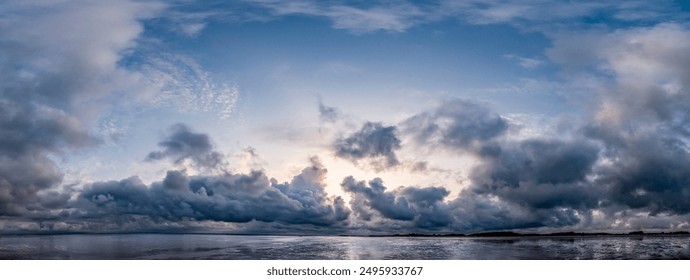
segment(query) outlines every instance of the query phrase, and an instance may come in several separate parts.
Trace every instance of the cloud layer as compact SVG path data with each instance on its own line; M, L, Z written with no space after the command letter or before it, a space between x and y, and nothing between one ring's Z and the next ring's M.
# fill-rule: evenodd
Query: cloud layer
M329 227L344 224L351 211L344 206L342 197L329 197L325 192L323 182L326 171L316 159L312 159L313 165L304 169L289 182L280 183L270 179L262 171L255 171L249 174L227 174L216 176L188 176L183 171L169 170L165 178L148 186L135 177L119 181L99 182L86 186L79 196L70 206L69 216L74 219L91 221L96 219L105 224L119 224L141 215L157 223L219 221L233 223L246 223L251 221L272 222L287 224L305 224Z

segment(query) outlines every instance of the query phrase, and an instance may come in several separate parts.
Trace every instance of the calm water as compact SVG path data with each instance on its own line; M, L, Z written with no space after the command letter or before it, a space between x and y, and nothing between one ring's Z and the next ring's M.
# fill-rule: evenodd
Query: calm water
M42 236L0 236L0 259L250 259L254 260L263 259L690 259L690 237L674 236L628 237L570 237L548 238L527 237L519 238L503 238L363 237L312 236L306 237L264 236L190 235L155 234L125 234L121 235L64 235Z

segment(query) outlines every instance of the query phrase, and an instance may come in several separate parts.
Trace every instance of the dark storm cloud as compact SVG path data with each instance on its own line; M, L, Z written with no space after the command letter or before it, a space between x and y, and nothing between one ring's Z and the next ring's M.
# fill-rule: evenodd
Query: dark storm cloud
M598 174L596 184L602 187L608 188L610 195L608 203L620 204L656 215L661 213L682 215L690 213L690 156L687 145L674 139L665 139L652 134L643 136L626 138L623 146L610 147L608 158L612 158L611 163L596 170Z
M475 181L486 178L505 186L515 188L524 182L539 184L567 184L585 180L585 176L590 172L597 157L598 150L594 145L584 141L570 141L530 139L513 144L504 144L497 155L486 158L485 162L472 172Z
M494 230L505 229L573 226L580 222L582 216L589 215L589 211L597 206L599 201L605 198L605 192L590 183L586 175L591 173L598 156L599 148L585 140L573 141L530 139L513 143L503 143L498 154L484 157L483 163L473 169L470 176L472 182L469 188L463 191L456 200L451 203L454 214L459 221L458 228L466 230Z
M192 132L189 127L183 124L175 124L170 129L170 134L162 141L157 144L165 150L152 152L147 155L146 159L150 161L159 160L166 158L170 158L176 164L182 163L185 159L189 159L197 165L201 167L212 168L219 167L222 163L223 155L213 150L213 146L207 134Z
M587 208L571 208L565 203L560 203L560 206L550 205L539 205L539 200L533 206L531 201L523 201L519 198L529 197L530 191L543 198L547 196L565 198L578 190L558 188L562 186L538 186L552 189L546 191L528 186L522 187L523 197L516 198L492 192L479 193L472 190L464 190L455 199L447 200L450 192L443 187L417 187L403 186L388 191L381 179L376 178L368 182L356 180L352 177L346 177L341 185L343 190L351 195L350 207L353 213L350 219L353 227L377 231L415 232L420 231L455 231L464 233L499 230L557 228L577 225L591 214ZM538 192L547 192L546 196Z
M0 216L7 215L21 215L34 210L40 210L46 207L50 208L59 206L61 200L59 195L48 198L42 199L39 192L48 190L59 185L63 177L62 173L49 156L53 154L58 154L70 149L82 148L96 144L97 140L81 127L77 121L60 110L42 106L28 104L6 99L0 99Z
M334 147L336 156L351 160L355 162L364 159L368 160L377 166L380 165L377 169L395 166L399 163L395 153L401 147L401 143L396 134L396 130L395 126L385 126L380 123L367 122L360 130L347 137L336 140Z
M135 177L119 181L100 182L89 185L81 192L77 200L73 203L71 217L78 220L101 219L104 223L117 222L124 216L132 217L143 216L159 223L169 221L176 222L188 220L197 221L217 221L237 223L246 223L251 221L272 222L287 224L303 224L323 226L336 226L343 223L350 214L341 197L329 197L325 191L324 181L327 170L314 158L311 166L306 168L289 182L281 183L269 178L262 171L255 171L249 174L227 174L216 176L188 176L180 171L169 171L163 181L154 183L148 186Z
M351 195L350 207L357 218L366 221L385 219L401 222L407 222L411 223L410 227L427 228L436 228L448 225L452 220L444 200L450 194L445 188L437 187L420 188L416 187L402 187L389 192L379 177L368 182L355 180L352 176L345 178L341 184L342 189Z
M669 23L649 27L621 30L611 33L589 32L577 37L585 40L562 37L555 40L554 46L548 53L554 61L560 63L569 71L576 73L589 67L606 70L615 79L593 99L597 102L590 108L591 116L581 130L588 139L596 140L603 148L600 159L603 163L592 171L594 185L606 191L606 195L602 197L603 211L612 216L617 213L619 220L648 215L650 219L667 215L684 215L690 212L690 125L690 66L687 54L690 50L690 31L686 26ZM684 219L676 219L676 226ZM578 54L574 59L572 53Z
M440 106L432 110L418 114L410 118L403 123L404 131L413 135L418 142L423 145L441 145L448 147L459 149L480 149L487 142L503 134L508 128L508 122L499 115L490 111L489 109L479 104L464 100L456 99L444 103Z
M509 201L502 200L490 195L479 195L472 193L462 192L457 199L450 202L448 206L455 221L450 227L453 231L468 232L493 231L522 229L541 230L545 228L556 229L564 227L577 225L581 220L583 216L588 214L568 208L540 209L525 207Z

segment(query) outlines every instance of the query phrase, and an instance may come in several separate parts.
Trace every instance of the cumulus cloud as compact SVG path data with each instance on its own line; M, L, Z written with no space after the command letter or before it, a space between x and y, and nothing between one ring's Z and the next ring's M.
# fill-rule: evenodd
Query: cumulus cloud
M688 126L690 116L687 109L690 105L689 85L690 70L686 53L690 50L690 31L685 27L675 24L662 24L651 27L623 30L607 33L586 33L587 40L576 42L566 38L559 38L549 54L553 59L572 71L583 71L587 67L608 72L607 76L599 76L599 83L609 83L609 87L593 89L598 94L593 97L599 103L591 109L592 118L583 129L587 137L596 140L604 146L602 157L604 163L595 170L596 184L610 191L609 203L625 205L640 212L654 214L688 214L688 204L681 201L688 198L689 151L688 146L690 136ZM582 61L573 61L568 55L574 51Z
M2 72L5 79L3 86L3 97L26 99L82 114L91 113L84 104L99 101L106 97L118 84L131 82L126 73L118 71L117 64L121 52L135 45L135 39L144 31L139 21L153 16L164 7L160 4L124 1L95 2L85 1L62 1L47 3L36 1L23 1L5 4L0 12L4 15L3 25L7 28L0 29L0 34L3 38L2 51ZM60 32L55 32L56 27L60 27Z
M182 171L168 171L165 178L148 186L135 177L118 181L98 182L86 186L79 196L70 206L70 218L80 221L91 221L97 219L104 223L122 223L132 218L141 216L158 223L188 221L216 221L234 223L247 223L252 221L271 222L293 225L343 226L351 211L344 206L343 198L328 195L325 191L324 181L327 171L315 157L311 166L304 169L289 182L280 183L273 179L269 179L262 171L254 171L248 174L225 174L217 176L189 176Z
M66 193L49 191L61 181L61 174L55 165L40 153L29 154L34 158L25 161L23 153L0 158L2 181L0 185L2 192L2 216L22 216L2 228L11 231L13 226L34 222L43 225L40 229L19 227L14 230L83 231L140 231L145 230L180 231L206 230L212 227L212 223L226 223L225 230L229 229L228 224L244 224L260 222L267 225L278 224L287 229L295 231L303 227L319 227L323 229L336 230L346 228L351 211L342 197L330 195L325 191L327 170L316 157L310 158L310 165L287 182L279 182L261 171L252 171L246 174L225 172L215 175L190 176L183 170L169 170L161 181L145 184L136 176L120 180L94 182ZM176 162L188 159L205 167L216 167L224 157L213 149L208 135L193 132L183 124L171 126L171 134L158 144L165 149L148 155L149 159L169 158ZM42 128L56 127L72 137L56 138L52 141L66 141L65 147L88 145L89 135L65 128L60 119L53 117L36 124ZM51 142L33 144L34 139L25 136L26 144L53 148ZM31 168L32 174L26 173L22 168Z
M52 155L61 154L83 148L96 146L99 140L82 127L78 121L63 111L43 106L24 104L8 100L0 100L0 166L0 216L9 215L22 215L34 211L56 207L58 198L66 199L61 195L43 196L62 183L63 174L53 160Z
M402 123L405 133L413 135L418 144L440 146L463 150L479 150L486 146L490 141L506 132L509 125L507 121L499 115L491 111L485 106L469 101L459 99L455 99L444 103L435 109L415 115Z
M565 37L557 40L549 55L578 83L583 76L598 79L591 89L595 103L583 118L581 127L568 139L532 139L498 142L494 153L482 154L482 162L471 171L472 185L462 193L454 203L460 228L478 227L483 229L561 227L608 229L643 228L676 229L688 212L688 137L686 124L688 103L687 78L690 69L682 64L686 57L680 54L688 50L688 30L677 25L662 24L651 28L638 28L607 33L593 31L575 40ZM639 217L644 217L649 223L642 223ZM597 71L605 71L607 75L598 75Z
M470 175L473 184L461 195L458 203L465 200L482 201L485 206L490 206L489 201L498 201L495 206L499 208L505 207L518 208L533 219L524 221L532 225L557 227L576 224L581 221L577 215L584 215L591 209L597 207L600 200L605 198L605 190L594 185L587 178L598 158L598 147L584 140L570 141L530 139L520 142L502 146L499 153L486 158L483 163L473 169Z
M164 140L158 143L158 146L165 148L161 151L155 151L150 153L146 156L146 160L151 161L167 158L171 159L176 164L182 164L186 159L191 160L196 166L212 169L219 168L223 163L223 155L213 150L213 146L210 139L206 134L193 132L190 128L183 124L175 124L170 129L170 135L166 136Z
M382 169L400 164L395 154L396 150L400 149L401 143L396 134L396 130L395 126L385 126L380 123L366 122L360 130L347 137L336 140L334 147L336 156L351 160L355 162L362 159L366 160L370 163L377 169Z
M78 1L20 1L0 4L0 38L0 73L4 80L0 87L0 202L0 215L44 215L41 211L63 207L72 194L61 188L63 172L55 161L84 149L93 147L123 130L108 116L121 114L121 108L113 108L113 104L128 106L141 100L141 96L161 94L160 88L142 81L142 70L129 68L123 61L142 43L141 36L144 30L142 21L159 16L167 6L159 2L121 1L96 2ZM100 124L106 124L104 129L99 128ZM225 111L227 103L221 103ZM175 150L169 147L163 152Z
M452 221L447 204L443 201L450 193L443 187L429 187L425 188L413 187L401 187L389 192L379 177L368 182L358 181L351 176L345 178L341 184L343 190L352 195L350 206L355 216L359 219L378 227L388 224L389 228L399 227L408 229L412 228L431 229L446 226ZM396 222L403 224L395 225L389 225Z
M98 3L85 1L51 2L22 1L3 4L0 8L1 25L0 32L0 73L4 80L0 88L0 216L11 215L26 215L49 208L55 208L66 202L70 195L56 192L64 176L53 159L57 156L96 144L100 141L87 129L90 119L101 106L99 102L109 94L115 84L103 81L121 82L126 79L118 71L116 65L120 51L132 46L134 40L143 30L138 20L150 17L162 7L158 4L121 1ZM60 27L60 32L54 32L56 26Z

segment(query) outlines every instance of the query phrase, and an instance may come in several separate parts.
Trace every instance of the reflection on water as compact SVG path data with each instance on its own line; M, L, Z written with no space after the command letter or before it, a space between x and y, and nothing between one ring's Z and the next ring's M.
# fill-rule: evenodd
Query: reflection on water
M628 237L622 236L585 237L552 237L469 238L431 237L350 237L328 236L251 236L205 235L143 234L124 234L120 235L56 235L34 236L0 236L0 259L251 259L255 260L266 259L690 259L690 237L674 236Z

